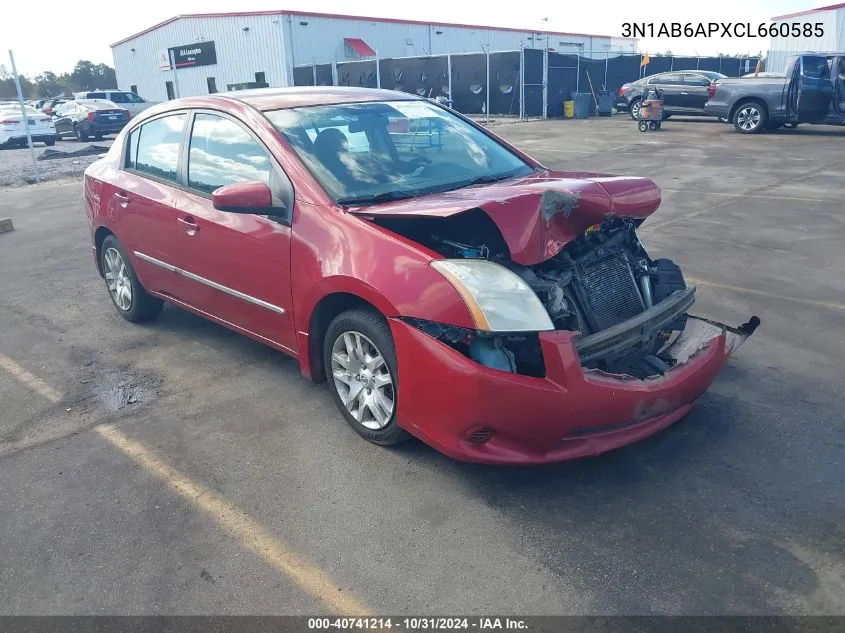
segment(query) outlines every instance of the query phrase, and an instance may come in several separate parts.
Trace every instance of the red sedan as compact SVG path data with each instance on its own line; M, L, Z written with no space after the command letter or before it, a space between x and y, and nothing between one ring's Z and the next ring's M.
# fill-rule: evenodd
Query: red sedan
M297 357L304 377L326 382L344 417L361 436L376 444L393 445L413 435L454 458L487 463L540 463L596 454L647 437L681 418L709 386L731 353L760 323L756 317L738 328L689 315L695 291L672 260L649 258L635 230L660 205L660 190L647 178L552 171L468 119L426 99L391 91L345 88L298 88L258 90L176 100L147 109L122 131L106 156L86 169L84 192L95 260L116 309L129 322L155 318L167 301Z

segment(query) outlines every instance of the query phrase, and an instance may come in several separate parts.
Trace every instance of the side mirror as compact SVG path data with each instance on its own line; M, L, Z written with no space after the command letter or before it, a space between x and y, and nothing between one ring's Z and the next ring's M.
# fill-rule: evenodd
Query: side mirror
M230 184L219 188L212 192L212 203L214 208L224 212L266 215L281 215L285 208L273 205L271 190L268 185L260 181L249 181Z

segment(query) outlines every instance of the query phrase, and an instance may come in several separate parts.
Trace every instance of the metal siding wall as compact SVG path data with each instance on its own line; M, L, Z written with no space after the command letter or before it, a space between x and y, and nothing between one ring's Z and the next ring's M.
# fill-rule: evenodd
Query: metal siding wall
M818 12L784 20L776 21L775 24L786 23L822 23L824 31L823 37L812 37L784 38L779 36L771 38L766 68L767 72L785 72L788 58L793 55L804 52L837 52L845 49L845 9Z
M128 90L131 85L136 85L141 96L152 101L163 101L167 99L165 82L173 80L173 72L159 69L157 58L159 50L200 41L215 41L217 65L177 69L180 96L208 94L206 77L214 77L218 91L225 91L227 84L255 81L255 72L264 72L267 83L274 87L289 85L287 63L283 43L283 15L264 15L260 16L201 18L183 18L114 47L112 51L119 88ZM245 33L242 27L250 27Z
M580 44L585 55L592 51L603 58L608 48L622 47L623 39L606 37L543 35L541 42L530 39L537 35L531 31L508 31L492 28L471 28L326 17L301 16L289 14L284 17L292 33L289 39L295 65L351 61L355 59L346 58L344 38L360 38L378 52L380 58L396 58L445 54L459 54L481 52L489 44L491 52L519 50L523 43L529 48L543 48L547 37L550 47L560 49L560 42ZM635 43L630 43L627 49L636 48Z
M470 28L326 17L303 16L279 13L274 15L195 18L182 18L112 48L119 88L127 89L135 84L141 96L154 101L166 100L165 81L172 81L172 73L158 69L157 54L159 50L200 41L215 41L218 65L177 70L180 96L207 94L206 77L215 77L218 91L225 91L227 84L253 81L255 72L263 71L270 86L294 85L291 66L350 61L346 56L344 38L359 37L376 50L383 59L442 54L478 53L488 44L491 52L514 51L522 47L540 49L546 44L560 52L579 52L584 56L604 59L608 50L635 49L636 43L618 38L545 34L535 40L536 33L529 31L509 31L492 28Z
M291 36L290 40L295 65L305 65L313 63L329 63L333 61L354 61L358 58L346 58L344 38L361 38L383 58L392 58L428 54L428 27L424 25L404 24L307 16L288 15L284 17L290 24ZM406 39L410 39L414 44L406 45Z

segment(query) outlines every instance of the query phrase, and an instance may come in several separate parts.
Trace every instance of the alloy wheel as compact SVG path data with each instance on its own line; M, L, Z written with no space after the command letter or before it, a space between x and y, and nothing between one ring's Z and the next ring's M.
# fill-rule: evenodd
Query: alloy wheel
M343 404L352 416L366 429L379 430L388 425L392 418L395 406L395 389L394 380L382 354L370 339L357 331L346 331L337 337L332 347L331 360L331 369L335 387Z
M123 311L128 311L132 306L133 293L132 288L132 284L127 267L120 252L113 248L108 248L104 254L104 262L106 267L105 274L105 278L109 291L116 306Z
M747 132L755 129L760 125L761 119L761 114L758 108L754 106L744 106L737 115L737 125Z
M640 101L634 101L630 107L630 113L632 118L637 119L639 118L640 106Z

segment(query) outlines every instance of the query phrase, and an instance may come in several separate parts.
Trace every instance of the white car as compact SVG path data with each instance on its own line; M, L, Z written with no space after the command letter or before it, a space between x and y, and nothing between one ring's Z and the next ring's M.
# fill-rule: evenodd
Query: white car
M0 147L27 146L26 128L19 104L3 104L0 108ZM49 146L55 145L57 137L55 127L51 117L31 107L27 107L25 111L31 137L34 142L42 142Z
M147 108L157 104L154 102L149 102L132 92L119 90L97 90L95 91L87 91L73 94L76 100L91 99L111 101L120 107L129 111L132 118Z

